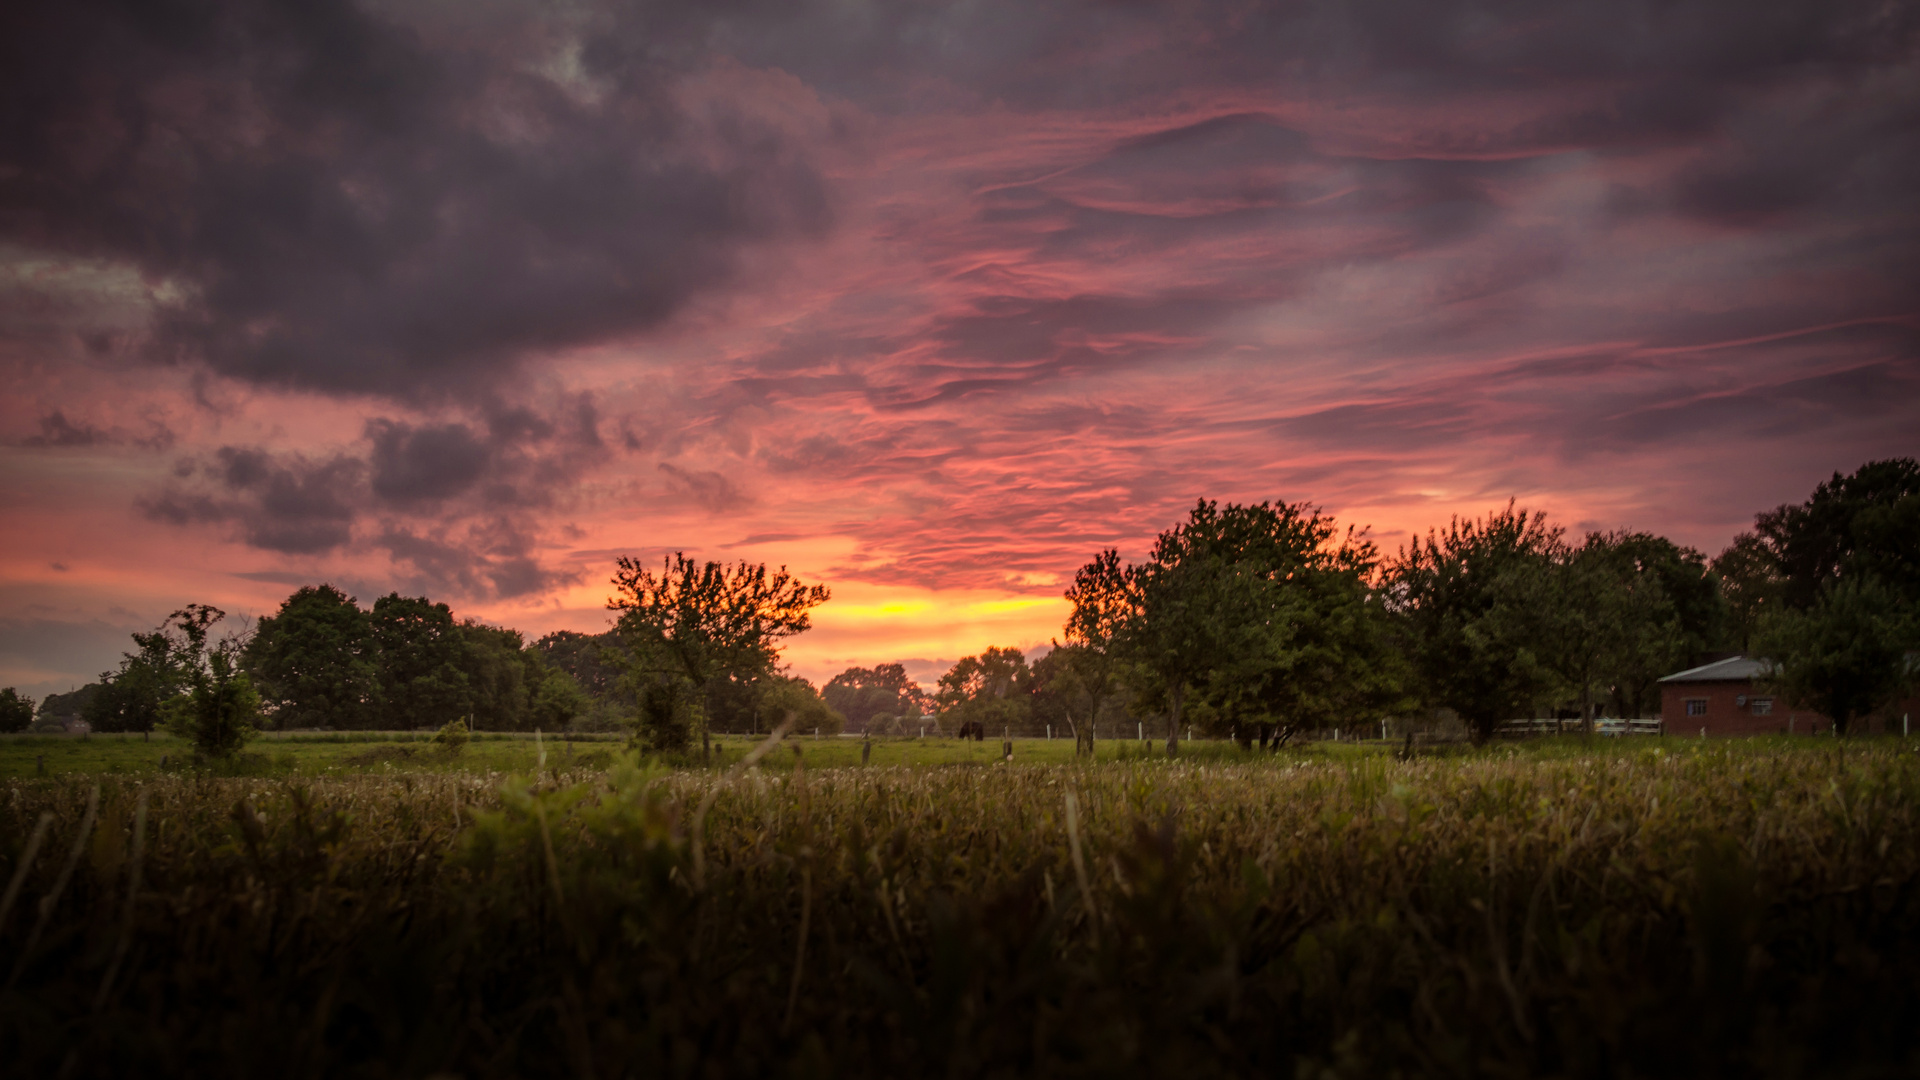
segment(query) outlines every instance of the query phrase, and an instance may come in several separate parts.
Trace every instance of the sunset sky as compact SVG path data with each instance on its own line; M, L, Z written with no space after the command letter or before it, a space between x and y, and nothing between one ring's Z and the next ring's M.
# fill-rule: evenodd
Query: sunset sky
M0 681L39 696L87 682L172 609L191 601L262 615L300 584L331 581L367 602L394 589L528 632L604 629L613 558L668 553L782 563L835 594L787 656L816 683L849 665L903 660L921 681L990 643L1032 648L1057 634L1073 569L1108 545L1136 557L1197 498L1309 500L1392 550L1413 532L1520 500L1570 529L1651 529L1714 554L1761 509L1804 498L1825 476L1920 447L1920 8L1904 2L1524 3L681 2L63 0L0 13L0 461Z

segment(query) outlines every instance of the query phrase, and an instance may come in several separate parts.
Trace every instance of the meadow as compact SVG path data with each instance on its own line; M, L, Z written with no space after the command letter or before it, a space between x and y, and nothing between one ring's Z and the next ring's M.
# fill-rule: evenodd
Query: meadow
M218 768L225 773L292 777L380 771L506 773L534 771L543 745L554 767L576 767L575 756L586 759L586 767L609 767L624 751L626 736L601 734L535 737L532 733L476 733L458 755L436 753L431 732L305 732L269 735L253 741L239 759ZM179 738L158 734L34 735L0 735L0 778L79 774L150 775L193 770L192 747ZM931 737L874 737L866 762L870 766L985 765L1002 758L1002 740L972 741ZM860 738L793 736L817 767L860 765L864 753ZM1068 763L1074 760L1072 739L1021 738L1013 740L1016 763ZM1133 740L1101 740L1095 744L1097 761L1126 760L1156 753L1159 742ZM724 766L743 758L764 736L720 735L714 741L713 766ZM1231 757L1239 752L1218 740L1183 744L1202 757ZM1355 745L1323 743L1321 753L1360 753ZM778 758L763 762L762 768L783 769L792 759Z
M863 768L858 740L798 740L743 768L744 740L724 739L721 764L678 768L626 758L618 744L479 739L455 757L347 760L410 743L264 739L250 748L285 772L254 776L156 768L161 743L92 738L68 760L23 739L1 747L0 868L9 884L0 916L0 1037L13 1075L752 1076L1897 1076L1920 1072L1920 753L1902 739L1728 741L1559 739L1400 758L1388 746L1322 745L1262 755L1205 743L1174 762L1109 742L1106 761L1073 762L1070 742L1016 746L1013 763L998 762L998 744L877 743ZM45 755L51 776L22 775L21 756Z

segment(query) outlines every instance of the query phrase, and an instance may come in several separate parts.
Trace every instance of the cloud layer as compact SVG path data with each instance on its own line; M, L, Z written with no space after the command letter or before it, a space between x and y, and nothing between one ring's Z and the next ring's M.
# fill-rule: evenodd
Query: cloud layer
M8 546L0 615L94 621L128 544L158 545L195 575L139 579L154 612L212 591L264 605L300 579L432 592L517 625L595 627L611 555L671 549L785 562L837 586L806 663L872 662L1045 641L1063 580L1099 547L1139 551L1197 497L1312 499L1385 541L1519 496L1580 528L1647 527L1713 549L1758 511L1870 458L1914 453L1920 389L1920 10L1875 2L1740 4L1105 3L502 5L83 1L0 15L0 363L21 393L0 411L13 508L39 523Z

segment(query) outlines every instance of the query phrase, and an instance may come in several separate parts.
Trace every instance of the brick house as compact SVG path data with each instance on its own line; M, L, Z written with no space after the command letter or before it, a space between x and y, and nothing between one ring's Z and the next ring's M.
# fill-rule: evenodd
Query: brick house
M1665 676L1660 681L1662 698L1661 716L1666 734L1683 735L1738 736L1769 734L1831 734L1832 720L1816 711L1795 707L1763 686L1764 677L1772 671L1770 661L1736 656ZM1855 719L1849 726L1850 733L1901 732L1903 716L1920 710L1920 704L1909 698L1878 714Z

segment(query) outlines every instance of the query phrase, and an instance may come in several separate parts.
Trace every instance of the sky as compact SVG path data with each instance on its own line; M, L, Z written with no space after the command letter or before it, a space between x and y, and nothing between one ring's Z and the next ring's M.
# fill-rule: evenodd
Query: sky
M847 666L903 661L922 682L988 644L1041 648L1059 631L1072 572L1105 547L1137 558L1198 499L1308 501L1392 551L1414 534L1519 501L1570 530L1651 530L1713 555L1762 510L1804 498L1831 473L1920 448L1920 6L1895 0L1778 2L973 2L68 0L0 12L0 680L37 696L86 683L175 607L195 601L258 617L299 586L330 581L367 603L393 590L528 633L604 629L614 560L622 554L781 563L834 595L785 655L817 683Z

